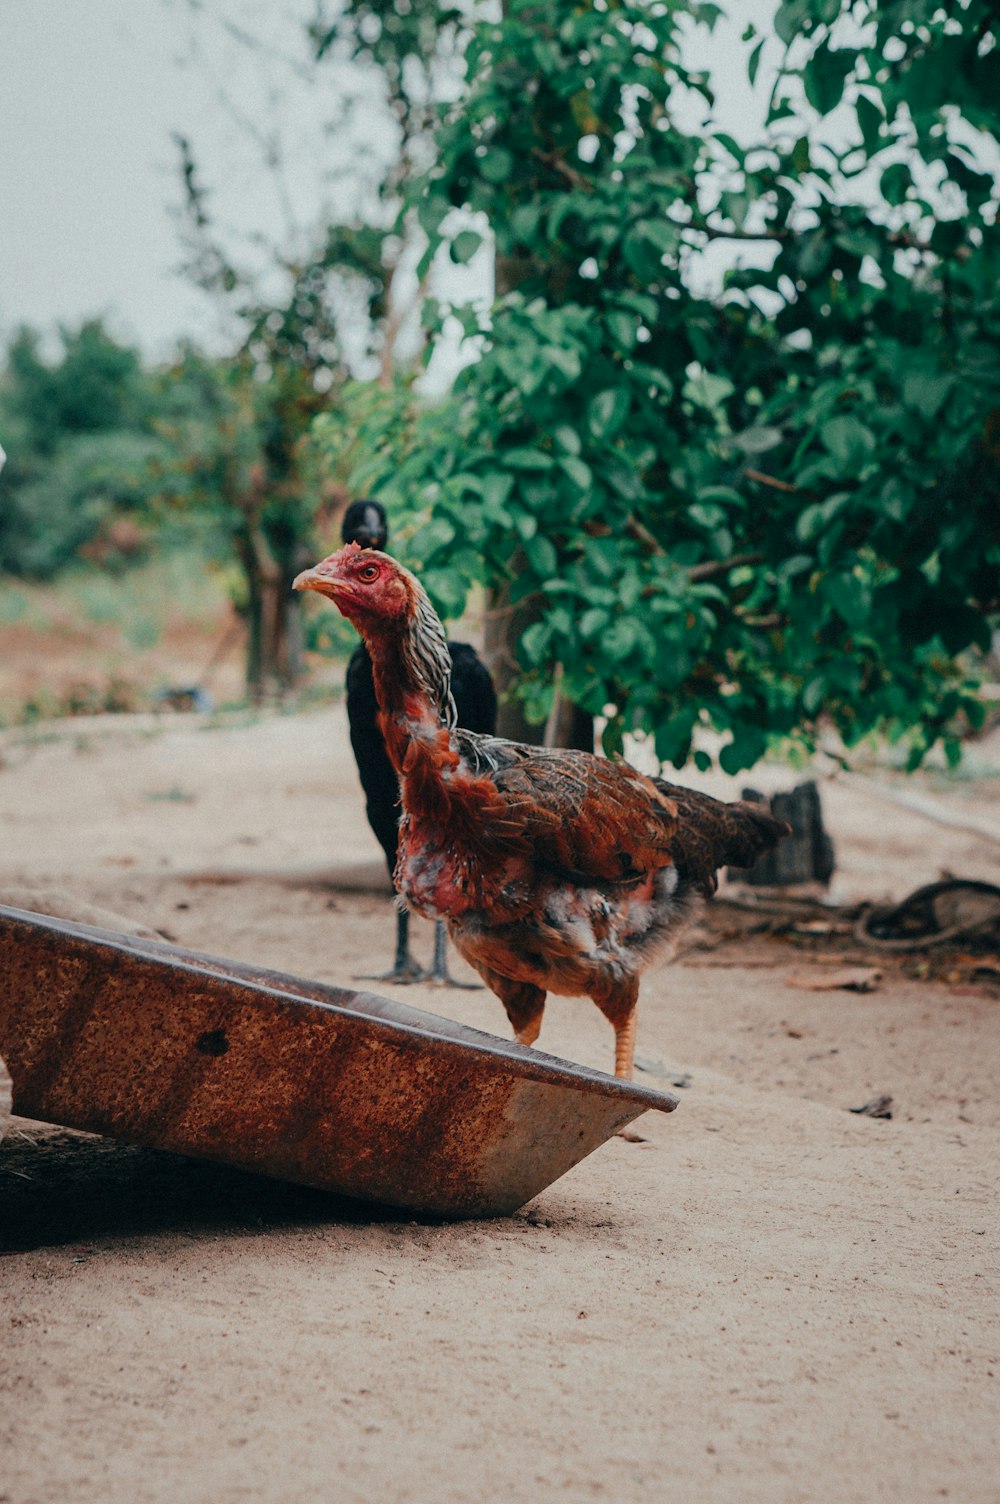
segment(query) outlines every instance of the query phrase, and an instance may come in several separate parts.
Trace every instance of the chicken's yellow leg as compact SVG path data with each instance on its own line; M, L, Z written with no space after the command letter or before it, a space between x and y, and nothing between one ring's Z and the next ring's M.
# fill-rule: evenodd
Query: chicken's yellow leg
M615 1067L615 1076L624 1079L632 1079L633 1064L637 1025L637 1010L633 1008L624 1023L616 1028Z

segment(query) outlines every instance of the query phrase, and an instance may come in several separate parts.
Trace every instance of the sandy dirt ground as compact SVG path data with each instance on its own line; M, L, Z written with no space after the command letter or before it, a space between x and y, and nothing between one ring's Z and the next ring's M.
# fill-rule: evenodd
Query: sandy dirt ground
M0 1504L286 1504L286 1500L405 1504L597 1499L800 1504L1000 1500L1000 1332L997 1183L1000 992L959 961L927 978L890 963L876 992L806 991L786 985L792 975L826 976L849 952L764 934L738 936L740 911L719 906L678 962L644 980L637 1052L650 1085L681 1081L679 1110L636 1122L640 1143L614 1138L511 1219L445 1226L149 1151L18 1123L0 1148ZM191 718L76 722L0 738L0 898L99 905L189 946L343 984L389 964L393 925L375 844L364 822L341 709L204 727ZM837 893L844 899L900 897L944 871L997 879L1000 785L994 777L954 790L920 786L943 824L846 779L824 786L824 808L838 851ZM549 1051L606 1070L613 1059L610 1028L588 1001L550 1000L540 1043ZM488 994L416 987L399 994L405 1002L506 1035L501 1006ZM891 1121L848 1111L883 1093L894 1098ZM772 789L795 780L771 768L753 780ZM429 957L430 927L417 923L414 948Z

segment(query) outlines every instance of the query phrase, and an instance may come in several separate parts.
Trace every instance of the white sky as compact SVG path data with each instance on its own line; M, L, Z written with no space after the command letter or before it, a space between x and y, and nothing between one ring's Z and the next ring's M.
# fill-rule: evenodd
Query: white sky
M289 69L271 68L210 25L194 23L187 0L0 0L0 340L23 322L51 332L58 324L103 314L117 335L136 342L153 358L165 357L183 334L217 349L224 336L214 305L177 273L182 254L174 211L181 203L173 130L191 137L212 208L226 226L288 244L290 233L304 235L342 191L334 172L339 161L389 149L368 84L325 67L311 84ZM719 92L717 118L733 135L746 137L762 110L761 78L755 100L743 79L739 34L748 19L764 25L777 0L730 0L739 21L697 41L689 58L694 66L712 66ZM301 25L313 10L312 0L226 0L225 10L291 56L302 57ZM260 156L235 114L258 124L280 119L290 163L282 194L260 164ZM352 84L356 92L350 126L331 136L324 128Z

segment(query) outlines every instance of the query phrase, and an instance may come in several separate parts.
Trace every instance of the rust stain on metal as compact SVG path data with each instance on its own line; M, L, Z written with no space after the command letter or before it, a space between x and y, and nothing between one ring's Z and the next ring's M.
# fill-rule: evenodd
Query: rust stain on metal
M0 907L0 1051L13 1079L14 1110L21 1115L212 1160L353 1196L454 1217L510 1214L646 1109L673 1111L677 1098L580 1067L369 993L350 991L145 940Z

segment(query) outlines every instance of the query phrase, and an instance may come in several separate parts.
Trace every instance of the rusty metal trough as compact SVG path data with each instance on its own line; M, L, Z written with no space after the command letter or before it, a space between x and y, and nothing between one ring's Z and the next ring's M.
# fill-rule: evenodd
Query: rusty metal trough
M22 1116L211 1160L330 1191L448 1217L490 1217L513 1212L645 1110L673 1111L676 1097L584 1068L375 995L325 985L135 937L0 907L0 1053L12 1076L14 1111Z

